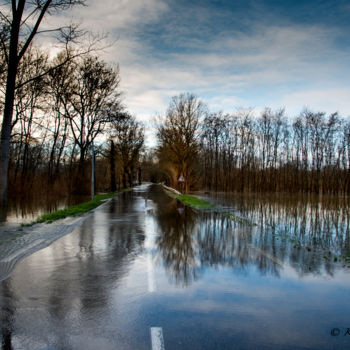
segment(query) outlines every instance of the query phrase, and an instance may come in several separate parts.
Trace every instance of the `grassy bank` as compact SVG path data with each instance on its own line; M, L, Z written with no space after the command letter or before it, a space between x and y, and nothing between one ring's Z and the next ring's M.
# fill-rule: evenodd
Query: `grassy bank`
M182 202L183 204L187 205L196 209L215 209L218 208L214 205L206 201L193 196L185 195L175 195L175 198Z
M243 218L231 213L222 212L217 206L210 203L206 201L193 196L185 195L175 195L175 199L176 198L184 204L196 209L212 209L216 212L220 213L226 217L238 223L253 226L257 225L256 224L251 222L249 219Z
M200 199L194 196L186 195L178 195L168 189L163 187L166 193L170 196L177 199L185 205L189 206L195 209L211 209L234 221L238 223L247 225L252 226L256 226L256 224L252 222L248 219L241 217L238 216L232 213L223 212L220 208L202 199Z
M250 221L250 220L246 218L240 217L232 213L223 213L224 216L227 217L232 220L238 223L247 225L252 226L257 226L257 224Z
M170 187L164 186L162 185L163 190L171 197L176 199L183 203L183 204L191 207L197 209L215 209L218 208L214 205L206 201L193 196L181 194L177 194L180 193Z
M130 190L128 187L127 189L120 191L113 192L105 194L96 195L93 200L75 205L73 206L40 216L37 220L29 224L23 225L24 226L30 226L36 223L51 223L54 221L68 217L73 216L78 216L83 214L93 209L94 209L100 205L106 200L113 197L121 192Z

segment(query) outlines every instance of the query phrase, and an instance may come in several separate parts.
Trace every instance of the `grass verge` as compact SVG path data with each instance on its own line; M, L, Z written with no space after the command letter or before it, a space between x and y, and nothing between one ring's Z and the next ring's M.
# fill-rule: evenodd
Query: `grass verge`
M175 197L184 204L192 207L196 209L215 209L218 208L214 205L206 201L193 196L185 195L176 195Z
M121 191L118 191L105 194L96 195L93 200L75 205L73 206L40 216L37 220L29 224L24 224L21 226L31 226L37 223L51 223L54 221L62 219L71 216L78 216L83 214L97 207L102 204L105 200L113 197L117 194L121 192L130 190L130 187Z
M235 222L246 225L253 226L257 226L257 224L252 222L248 219L240 217L232 213L223 212L220 208L206 201L193 196L185 195L178 195L173 192L169 191L168 189L163 187L165 191L170 197L175 198L181 202L185 205L189 206L195 209L213 209L214 211L219 213Z
M225 213L223 214L226 218L227 217L232 220L241 224L243 224L251 226L257 226L257 224L252 222L248 219L240 217L232 213Z

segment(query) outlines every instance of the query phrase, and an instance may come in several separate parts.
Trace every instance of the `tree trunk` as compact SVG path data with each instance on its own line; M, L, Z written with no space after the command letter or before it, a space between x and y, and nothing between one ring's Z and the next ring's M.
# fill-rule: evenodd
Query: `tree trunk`
M133 181L134 169L132 166L130 169L129 175L128 173L129 177L129 184L130 186L128 187L132 188L133 186Z
M142 183L142 170L140 166L138 169L138 184L141 185Z
M123 189L127 188L127 179L126 181L127 170L125 169L123 170L122 179L122 183Z
M3 120L1 132L0 170L0 203L1 207L0 214L0 221L6 220L8 184L8 172L10 148L10 142L12 121L15 95L15 89L18 64L18 43L20 24L25 1L19 1L17 10L13 14L13 19L11 29L9 53L9 60L7 74Z

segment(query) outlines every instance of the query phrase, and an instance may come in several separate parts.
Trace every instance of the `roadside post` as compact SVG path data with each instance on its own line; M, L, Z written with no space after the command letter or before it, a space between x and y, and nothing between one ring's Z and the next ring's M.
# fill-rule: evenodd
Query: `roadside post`
M92 200L94 200L95 188L95 156L94 147L94 143L92 140L91 149L91 158L92 156L91 165L91 196Z

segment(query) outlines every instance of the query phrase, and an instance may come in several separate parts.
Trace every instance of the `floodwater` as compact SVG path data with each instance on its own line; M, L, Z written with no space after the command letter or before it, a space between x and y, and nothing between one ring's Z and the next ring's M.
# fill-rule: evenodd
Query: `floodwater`
M327 206L318 203L290 202L233 196L211 198L224 206L218 211L199 212L185 207L165 194L159 185L143 185L129 192L122 193L90 215L79 228L18 263L11 276L0 283L1 336L3 349L49 350L80 349L269 349L350 349L350 282L349 207L338 204ZM245 220L234 220L236 216Z
M34 221L42 215L66 208L73 205L90 200L92 196L81 195L59 196L56 194L44 193L27 194L27 196L19 197L11 197L9 200L9 207L6 214L6 224L10 224L29 223ZM5 223L0 223L0 224L4 225Z

